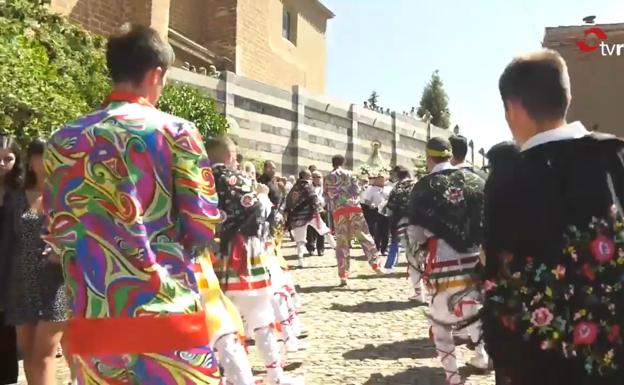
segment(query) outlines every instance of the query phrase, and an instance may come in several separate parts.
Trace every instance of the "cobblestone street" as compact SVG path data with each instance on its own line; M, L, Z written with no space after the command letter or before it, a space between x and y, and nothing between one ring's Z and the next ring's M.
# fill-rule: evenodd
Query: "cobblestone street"
M352 264L352 279L348 288L339 288L335 261L333 251L328 250L325 257L308 257L306 269L293 271L305 304L305 313L301 315L310 336L305 340L311 345L308 351L288 357L288 367L293 373L304 374L307 385L444 385L444 375L432 343L428 337L428 323L424 312L426 307L406 300L411 295L405 275L405 264L400 264L393 273L381 276L372 273L365 261L360 250L355 250L356 257ZM461 370L472 384L484 385L494 383L493 375L470 374L465 368ZM255 347L250 347L255 369L262 373ZM469 358L468 350L462 347L459 355L461 359ZM67 370L63 370L58 383L66 383ZM287 255L294 254L294 248L285 249ZM295 264L294 257L288 257L290 263Z

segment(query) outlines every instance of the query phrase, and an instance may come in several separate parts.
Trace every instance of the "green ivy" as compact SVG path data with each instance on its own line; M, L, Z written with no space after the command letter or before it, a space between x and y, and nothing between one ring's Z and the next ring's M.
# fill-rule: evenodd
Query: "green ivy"
M64 124L100 106L110 89L110 83L106 66L104 51L105 41L102 37L91 33L72 23L64 17L50 14L44 0L0 0L0 132L15 135L22 143L38 136L47 137L50 133ZM228 126L225 118L216 111L214 101L192 87L173 85L166 87L160 106L163 110L194 122L205 136L226 132Z
M215 103L213 99L204 95L199 89L185 84L177 83L166 86L158 103L158 108L163 111L190 121L194 123L205 138L226 133L229 127L228 123L225 117L217 112Z

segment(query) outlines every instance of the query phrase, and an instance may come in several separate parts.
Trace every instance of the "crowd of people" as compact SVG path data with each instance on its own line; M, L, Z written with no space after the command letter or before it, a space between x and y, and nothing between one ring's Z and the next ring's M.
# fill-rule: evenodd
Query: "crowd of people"
M571 90L565 62L556 52L546 50L515 58L502 73L499 85L507 120L516 141L494 146L488 154L491 170L488 175L465 161L468 145L462 136L428 139L425 150L428 174L417 180L405 166L361 178L345 168L345 156L333 156L332 169L325 177L312 165L294 178L277 177L275 162L265 161L261 175L239 154L235 142L226 136L202 138L192 123L155 109L174 57L171 47L151 28L130 24L108 40L106 56L114 88L102 108L58 129L47 142L37 138L28 145L25 157L13 137L0 136L0 188L2 221L0 383L16 383L18 351L23 359L28 384L55 385L55 361L61 344L72 373L72 381L81 384L257 384L244 344L253 340L264 363L268 385L303 384L303 378L288 376L283 369L287 354L304 350L306 331L299 318L302 302L281 250L284 238L291 237L296 246L299 267L305 267L306 255L323 254L327 245L335 250L339 286L349 286L352 243L359 242L372 270L381 275L405 255L415 299L429 304L430 333L449 385L464 385L455 353L457 343L467 343L475 352L467 364L483 371L494 367L497 385L620 384L624 368L623 324L624 224L621 202L624 197L624 142L611 136L588 132L580 122L566 123Z

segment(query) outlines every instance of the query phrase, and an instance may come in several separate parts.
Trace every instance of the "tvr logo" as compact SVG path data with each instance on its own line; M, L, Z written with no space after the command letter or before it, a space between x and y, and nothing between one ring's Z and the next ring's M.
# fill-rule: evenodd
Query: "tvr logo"
M600 48L600 52L602 56L621 56L624 49L624 44L611 44L605 43L607 36L606 32L601 27L594 27L584 30L584 40L580 40L576 41L577 46L582 52L589 53L593 52Z

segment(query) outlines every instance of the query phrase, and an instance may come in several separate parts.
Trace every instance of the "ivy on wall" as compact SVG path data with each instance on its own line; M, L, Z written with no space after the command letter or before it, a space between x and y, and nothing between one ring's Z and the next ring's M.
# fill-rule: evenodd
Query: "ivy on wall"
M104 55L105 39L70 22L67 18L50 13L44 0L0 0L0 132L15 135L22 143L39 136L45 137L65 123L99 107L110 90L110 84ZM227 132L228 124L224 117L217 112L214 101L193 87L175 84L165 88L159 107L168 112L194 122L203 134L208 136Z

